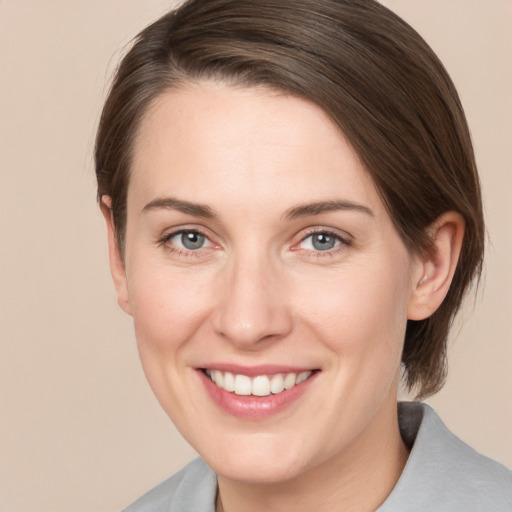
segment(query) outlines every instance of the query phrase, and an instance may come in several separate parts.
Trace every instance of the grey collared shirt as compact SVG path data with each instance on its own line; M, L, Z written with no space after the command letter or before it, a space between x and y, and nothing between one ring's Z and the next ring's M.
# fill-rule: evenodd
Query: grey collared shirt
M452 434L429 406L419 403L400 403L398 412L401 436L412 449L403 472L393 491L379 508L377 512L512 512L512 472L500 464L478 453ZM216 475L202 459L196 459L176 474L153 489L122 512L215 512L217 485Z

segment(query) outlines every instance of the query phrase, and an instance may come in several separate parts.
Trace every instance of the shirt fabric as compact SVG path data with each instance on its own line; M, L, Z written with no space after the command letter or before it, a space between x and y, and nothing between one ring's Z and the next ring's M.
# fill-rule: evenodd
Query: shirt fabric
M512 472L500 464L478 453L451 433L436 414L428 405L415 402L398 404L399 425L402 437L411 450L407 463L396 486L377 512L426 512L512 512ZM215 473L199 458L140 498L122 512L215 512L217 481Z

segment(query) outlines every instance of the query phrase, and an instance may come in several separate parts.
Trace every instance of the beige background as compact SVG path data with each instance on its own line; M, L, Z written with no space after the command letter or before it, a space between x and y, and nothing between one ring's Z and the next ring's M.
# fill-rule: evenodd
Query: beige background
M109 274L102 221L96 206L91 157L95 128L108 79L124 45L140 28L163 12L170 2L157 0L0 0L0 512L98 512L118 510L174 471L193 456L155 401L140 370L130 320L117 307ZM512 67L512 4L511 0L389 0L384 2L417 28L442 58L460 91L471 126L483 181L490 239L485 280L475 306L468 304L464 326L457 326L451 350L451 371L447 387L431 401L452 430L480 451L512 467L512 265L512 169Z

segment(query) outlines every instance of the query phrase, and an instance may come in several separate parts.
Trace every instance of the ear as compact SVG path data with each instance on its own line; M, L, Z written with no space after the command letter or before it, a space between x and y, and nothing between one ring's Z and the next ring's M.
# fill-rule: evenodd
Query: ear
M418 257L415 272L412 292L408 307L408 319L415 320L422 320L429 317L438 309L448 292L455 272L461 249L464 235L465 223L461 215L456 212L448 212L440 216L437 220L429 229L429 234L433 242L432 247L428 249L424 255Z
M118 302L120 306L126 313L131 314L131 310L129 298L125 265L118 245L113 217L113 212L111 206L112 202L110 197L105 195L101 197L100 207L106 223L108 240L109 256L111 272L116 290Z

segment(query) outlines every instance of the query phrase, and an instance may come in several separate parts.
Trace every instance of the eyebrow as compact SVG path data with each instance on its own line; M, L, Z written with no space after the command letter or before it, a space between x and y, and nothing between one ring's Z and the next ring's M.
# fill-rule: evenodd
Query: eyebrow
M203 204L190 202L172 197L165 197L163 198L156 198L145 205L142 211L145 212L158 209L173 209L192 216L207 218L213 218L217 216L209 206Z
M348 210L361 212L373 217L374 213L370 208L353 202L341 200L331 200L329 201L320 201L298 205L286 210L283 215L283 219L290 220L302 217L318 215L328 212L337 211L346 211ZM211 219L217 216L209 206L203 204L190 202L172 197L155 198L143 207L143 212L159 209L173 209L189 215Z
M322 201L304 204L293 207L286 211L283 216L286 219L290 220L302 217L309 216L319 215L323 213L335 211L358 211L366 214L374 218L374 212L369 208L363 205L343 200L331 200L329 201Z

